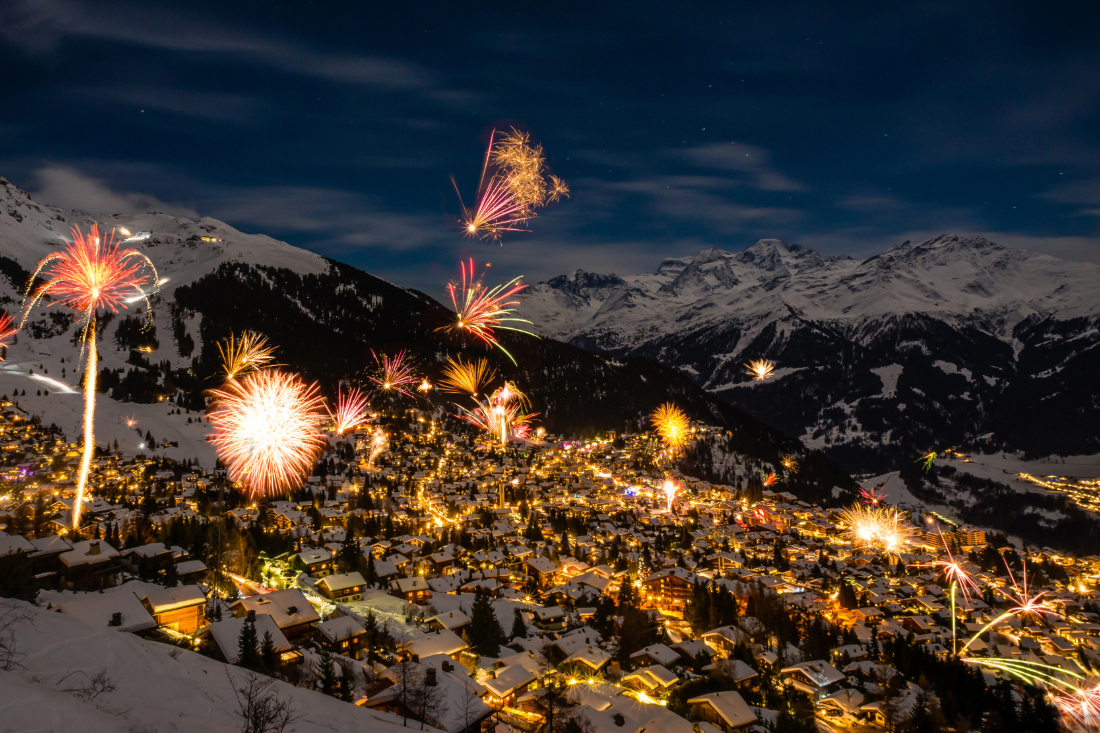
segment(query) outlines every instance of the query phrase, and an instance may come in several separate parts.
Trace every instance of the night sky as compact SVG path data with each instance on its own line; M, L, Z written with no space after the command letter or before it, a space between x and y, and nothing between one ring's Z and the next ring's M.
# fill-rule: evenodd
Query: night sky
M164 211L220 219L244 231L266 233L438 296L463 255L491 262L498 276L526 273L532 282L578 268L622 274L654 269L664 257L691 255L711 246L738 251L762 237L776 237L832 254L868 256L900 243L944 233L970 233L1072 259L1100 261L1100 12L1096 3L644 2L597 3L151 2L3 0L0 4L0 173L44 202L98 212ZM543 144L554 172L568 180L574 195L498 246L463 240L452 174L466 198L472 197L490 129L519 125Z

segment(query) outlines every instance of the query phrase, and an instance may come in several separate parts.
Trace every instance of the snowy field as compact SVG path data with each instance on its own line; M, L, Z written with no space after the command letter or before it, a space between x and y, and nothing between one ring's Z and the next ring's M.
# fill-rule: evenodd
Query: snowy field
M165 733L170 732L237 733L242 727L230 678L239 681L245 672L189 651L149 641L106 627L92 627L78 620L19 602L3 601L0 614L13 603L32 614L29 620L15 625L16 640L25 656L19 669L0 672L0 730L27 733L78 731L82 733ZM341 731L364 730L380 733L397 733L403 729L399 718L361 708L315 692L276 682L278 696L291 702L300 719L293 727L296 731ZM91 699L80 696L78 688L104 669L116 688Z

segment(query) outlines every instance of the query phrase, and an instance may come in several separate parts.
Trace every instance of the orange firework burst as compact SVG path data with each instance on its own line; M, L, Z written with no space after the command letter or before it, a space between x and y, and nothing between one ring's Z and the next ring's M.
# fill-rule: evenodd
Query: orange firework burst
M402 350L391 358L384 353L380 356L372 350L372 354L378 367L378 374L368 377L384 391L389 392L397 392L411 398L413 396L409 388L418 383L419 378L414 371L414 366L406 351Z
M418 391L426 394L427 393L432 391L434 387L430 381L425 377L417 388Z
M747 374L755 381L763 381L772 376L775 368L775 364L765 359L760 359L745 364Z
M502 446L506 445L510 439L521 439L529 436L531 422L538 414L524 412L528 403L526 396L511 383L506 384L484 400L475 400L476 406L471 410L459 405L459 418L474 425L483 430L495 439L499 439Z
M254 332L245 331L238 340L232 333L226 341L216 344L222 357L225 379L231 379L267 367L278 366L271 363L275 348L267 345L266 338Z
M94 418L98 357L96 345L96 317L100 310L116 312L135 300L145 300L150 315L152 308L147 298L160 283L155 267L146 256L134 249L120 249L114 240L114 232L102 241L97 225L92 223L87 236L73 227L73 242L62 251L52 253L39 262L28 283L21 327L38 301L48 296L61 305L82 314L83 326L81 355L87 349L84 384L85 392L84 417L84 446L72 516L74 530L79 527L87 479L94 450ZM39 273L45 277L44 283L34 288Z
M340 435L364 423L367 418L367 409L368 401L366 396L358 388L352 388L346 395L338 391L336 410L331 414L335 431Z
M886 508L877 508L856 504L841 514L841 521L846 526L842 536L854 545L878 548L889 552L899 549L908 543L915 532L897 511Z
M541 146L533 145L527 133L514 130L498 138L496 130L491 134L478 188L477 205L472 209L463 208L462 226L469 237L499 241L505 231L528 231L521 225L536 216L535 209L570 195L564 180L548 174Z
M444 390L455 393L467 393L475 398L496 375L495 369L492 368L487 359L483 358L468 362L464 362L460 356L456 359L448 359L448 364L444 368L441 382Z
M670 454L675 454L687 443L690 425L687 415L670 401L659 406L650 417L650 421L661 438Z
M248 488L250 496L279 494L303 484L304 475L314 464L325 444L320 428L325 417L324 402L315 385L307 385L297 376L272 369L254 372L239 380L230 380L220 389L210 391L215 403L207 420L214 429L209 439L228 468L230 479Z
M780 463L789 474L797 474L799 469L799 465L798 459L788 454L783 456L782 455Z
M489 288L485 286L480 278L475 279L474 262L470 259L468 273L466 263L460 263L462 272L461 286L455 282L448 283L447 288L456 312L455 322L438 330L449 332L462 332L469 333L489 346L498 348L515 363L515 359L499 342L495 333L496 329L510 330L532 336L536 335L519 328L503 325L505 323L530 323L530 321L512 316L519 301L510 299L526 287L519 276L505 284Z
M18 330L14 325L12 318L5 312L0 312L0 349L5 349L12 344L12 337L16 334ZM3 356L0 356L0 361L4 360Z
M773 472L766 472L762 471L762 486L765 488L775 485L777 483L778 479L777 475Z

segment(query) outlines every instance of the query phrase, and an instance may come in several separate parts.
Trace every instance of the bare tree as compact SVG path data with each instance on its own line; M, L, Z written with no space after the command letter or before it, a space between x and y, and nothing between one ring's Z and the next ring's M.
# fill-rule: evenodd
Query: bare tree
M433 674L435 670L421 670L411 689L408 690L408 699L412 710L421 722L420 730L424 730L425 722L429 718L438 723L440 717L447 712L448 706L443 687L439 686Z
M237 714L244 721L240 733L284 733L290 725L300 717L294 713L291 701L280 700L274 688L277 680L250 671L244 674L239 686L234 681L227 668L226 673L233 687L239 708Z
M86 672L79 670L67 673L58 680L57 685L61 691L70 693L79 698L94 700L102 694L113 692L117 689L114 680L107 675L107 669L103 669L90 678ZM79 684L75 684L68 687L60 687L76 674L84 675L85 681Z
M33 618L32 614L28 608L17 601L11 600L0 606L0 670L9 671L22 667L22 661L27 655L20 650L15 631L18 624L25 622L32 622Z

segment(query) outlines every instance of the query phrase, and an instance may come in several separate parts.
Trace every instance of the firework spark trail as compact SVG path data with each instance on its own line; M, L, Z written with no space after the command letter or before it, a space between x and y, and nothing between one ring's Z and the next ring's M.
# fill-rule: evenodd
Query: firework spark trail
M351 430L365 422L367 418L368 398L357 388L352 388L346 395L338 391L338 397L335 411L331 415L336 433L340 435Z
M419 378L415 373L415 368L410 357L405 350L400 350L393 358L383 353L381 357L372 350L372 354L378 367L378 374L368 377L384 391L388 392L394 391L411 398L414 397L409 388L419 382Z
M371 450L367 462L368 468L373 468L374 462L381 453L388 449L389 442L387 435L380 426L376 426L375 431L372 437L371 446Z
M666 479L662 487L662 490L666 497L666 509L668 513L671 513L674 500L679 489L679 486L670 479Z
M770 472L762 471L762 487L767 488L776 484L778 480L777 476L774 472Z
M266 337L250 331L245 331L238 340L232 333L224 342L217 344L223 363L224 378L231 380L262 368L276 366L272 361L275 348L267 345Z
M298 376L271 369L251 373L241 379L227 381L221 389L210 391L215 403L207 419L214 430L209 439L228 468L230 479L247 487L250 495L275 495L302 485L305 474L313 465L325 444L320 428L325 417L324 402L315 385L306 385Z
M752 381L763 381L772 376L775 368L775 364L769 360L760 359L745 364L747 374L752 377Z
M18 328L14 326L14 320L5 312L0 312L0 349L5 349L11 345L13 336L18 332ZM0 356L0 362L4 361L4 357Z
M788 454L781 457L781 464L786 471L791 474L797 474L799 469L799 463L796 458Z
M653 412L650 418L651 423L663 442L670 456L675 455L687 442L690 425L687 415L674 404L669 402L661 405Z
M1048 616L1061 616L1050 605L1049 601L1045 599L1048 591L1042 591L1036 594L1032 594L1028 585L1026 559L1023 568L1023 584L1018 584L1011 569L1005 560L1006 568L1013 587L1013 592L994 587L994 591L999 593L1011 603L1016 604L991 621L969 640L959 653L965 653L972 643L988 630L999 623L1015 616L1040 618Z
M474 261L470 259L468 273L466 262L461 263L462 279L461 286L455 282L448 283L447 288L456 312L456 321L440 329L446 332L466 332L489 346L498 348L515 363L515 359L499 342L495 333L496 329L510 330L538 338L534 333L504 323L532 323L526 319L515 317L516 310L513 306L519 305L520 301L511 298L527 287L518 276L505 284L487 288L480 277L475 279Z
M87 350L84 383L84 446L72 515L73 528L78 529L91 461L94 451L94 419L98 358L96 346L96 315L101 310L117 312L136 300L144 300L151 316L150 296L154 294L161 281L152 263L144 254L132 249L120 249L114 238L114 231L107 237L101 237L97 224L92 224L86 237L77 227L72 228L73 240L64 250L52 253L40 261L28 282L24 298L24 309L20 324L21 328L36 304L49 295L58 304L80 313L84 322L80 355L83 359ZM40 273L45 277L45 282L35 288Z
M940 530L940 537L946 551L948 559L918 565L914 567L937 568L950 582L952 625L952 653L957 655L956 610L956 589L960 590L969 604L971 600L971 592L980 594L980 588L971 575L967 573L951 552Z
M460 356L456 359L448 359L448 364L444 368L441 383L445 391L456 393L465 393L476 397L495 376L496 372L485 358L481 358L474 361L464 362Z

